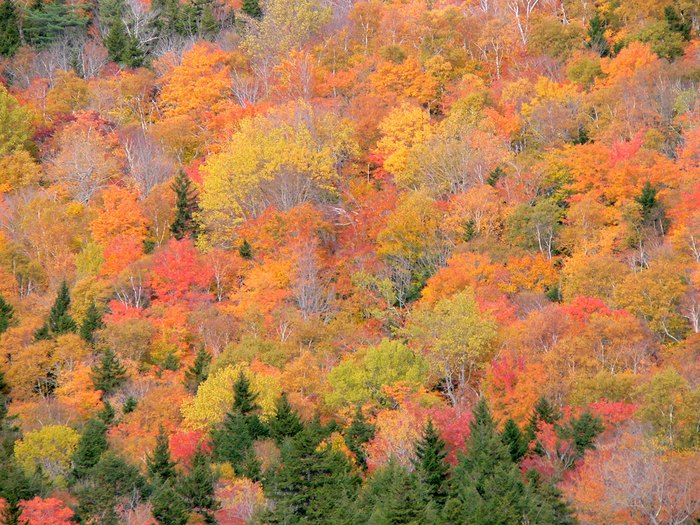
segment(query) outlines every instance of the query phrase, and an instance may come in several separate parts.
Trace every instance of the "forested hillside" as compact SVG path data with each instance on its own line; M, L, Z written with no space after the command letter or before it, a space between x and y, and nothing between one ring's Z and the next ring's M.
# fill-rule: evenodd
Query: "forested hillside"
M0 0L0 522L4 525L193 525L198 524L363 525L692 525L700 522L700 5L691 0Z

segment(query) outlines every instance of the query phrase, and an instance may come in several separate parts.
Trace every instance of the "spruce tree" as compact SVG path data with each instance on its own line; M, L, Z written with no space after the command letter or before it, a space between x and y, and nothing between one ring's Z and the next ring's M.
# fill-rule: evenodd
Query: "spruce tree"
M508 449L512 459L515 463L519 463L528 450L528 442L521 430L512 418L509 418L505 424L501 439Z
M101 314L94 301L89 307L81 324L79 333L82 339L91 344L94 344L94 332L104 327Z
M510 453L498 434L486 402L482 397L475 407L473 413L474 418L470 423L470 432L464 453L458 453L458 460L452 479L452 489L444 511L446 520L450 523L478 523L482 525L503 525L522 522L528 507L527 497L518 466L513 462Z
M68 312L70 307L71 300L67 283L64 279L60 286L55 300L49 313L49 316L45 325L35 332L35 340L49 339L56 336L77 331L77 325Z
M402 470L402 475L395 477L393 483L389 486L387 495L380 510L386 523L390 524L423 525L432 525L435 521L427 521L428 495L415 475Z
M216 476L212 470L207 456L199 449L194 454L189 472L182 477L177 487L188 509L203 515L208 523L214 523L213 512L219 508L219 504L214 495Z
M251 389L250 382L244 372L241 370L237 379L234 385L234 394L233 411L243 415L247 415L259 410L259 406L256 401L258 396Z
M563 438L572 440L578 457L582 457L586 450L595 448L595 440L598 435L603 432L604 427L601 419L592 415L589 411L585 411L579 418L574 417L561 429L560 433Z
M13 56L21 44L19 28L19 20L17 10L15 4L12 0L4 0L0 6L0 55L8 57Z
M66 281L64 280L60 287L55 301L50 312L48 320L49 329L53 334L58 335L76 331L77 327L75 322L68 312L71 302L69 289Z
M208 375L209 366L211 362L211 355L202 347L200 347L192 366L185 371L185 385L191 393L196 393L198 386L207 379Z
M276 403L274 416L269 420L268 425L271 436L279 445L287 438L295 435L303 429L303 425L299 416L291 406L285 393L282 394Z
M122 412L125 414L128 414L132 412L137 408L138 404L137 400L132 396L129 396L125 402L122 408Z
M447 454L445 447L445 443L440 436L431 419L429 419L425 427L421 438L416 445L416 457L414 461L414 465L419 481L425 485L428 495L434 502L440 506L445 502L447 495L446 485L449 469L445 459Z
M131 36L127 38L125 47L122 56L122 62L127 66L131 68L137 68L142 67L145 63L146 57L137 37Z
M352 500L354 500L359 480L352 472L351 466L342 452L335 450L328 445L321 445L317 432L306 426L300 433L284 442L281 449L280 464L269 473L264 481L266 495L275 503L275 507L265 518L270 524L295 523L299 522L321 524L331 524L347 522Z
M103 453L108 449L108 445L106 435L107 431L107 427L103 421L94 417L88 421L82 433L73 457L73 474L76 478L80 479L86 476L90 470L98 463Z
M526 437L529 443L530 442L535 439L536 434L540 429L540 422L554 425L561 419L562 415L545 397L540 397L533 407L533 412L528 421L526 428Z
M116 413L113 407L109 401L103 398L103 409L99 412L97 416L105 425L109 426L113 425L115 421Z
M251 18L258 19L262 18L263 12L259 0L244 0L241 7L241 11Z
M666 217L664 209L657 197L658 189L652 185L648 180L643 187L641 193L635 197L635 201L641 206L641 212L642 224L646 226L652 226L657 229L659 233L664 234L667 225Z
M689 41L691 38L692 22L689 16L683 16L683 11L679 14L671 4L664 7L664 18L670 29L675 32L680 33L684 40Z
M0 334L4 333L10 326L13 320L14 314L14 310L13 306L6 302L4 298L0 295Z
M252 259L252 247L248 241L246 240L248 239L243 239L243 240L239 247L239 255L244 259Z
M256 404L257 395L250 389L250 383L244 373L241 371L234 385L234 398L232 408L226 415L224 421L220 427L212 431L212 439L216 457L220 460L230 462L238 474L251 473L255 474L259 469L254 459L253 444L256 439L265 436L268 432L256 413L260 407Z
M594 16L589 20L589 24L587 32L588 36L588 47L598 53L602 57L609 56L610 52L609 44L605 36L607 24L597 11Z
M194 218L194 214L198 211L197 196L196 190L192 187L192 183L183 170L180 170L171 187L176 195L176 207L175 218L170 228L171 233L175 239L180 240L189 235L194 238L197 233L197 227Z
M117 63L122 63L127 45L128 39L127 33L124 24L120 18L115 18L112 23L109 32L104 40L104 44L108 52L108 56L111 61Z
M168 437L162 424L159 428L159 432L156 438L156 444L153 450L146 458L147 470L149 479L153 482L166 482L174 479L176 475L176 469L175 471L176 462L172 461L169 448L169 442Z
M126 370L114 352L108 347L104 352L98 364L92 367L91 376L95 389L102 391L103 397L112 393L125 382L127 377Z
M344 432L344 437L346 444L355 457L357 464L363 470L367 468L367 454L364 445L370 441L375 436L375 427L367 422L360 406L358 405L351 423Z
M189 518L189 514L187 506L183 498L172 486L170 482L165 482L157 486L151 499L153 516L157 519L159 524L164 525L187 525Z

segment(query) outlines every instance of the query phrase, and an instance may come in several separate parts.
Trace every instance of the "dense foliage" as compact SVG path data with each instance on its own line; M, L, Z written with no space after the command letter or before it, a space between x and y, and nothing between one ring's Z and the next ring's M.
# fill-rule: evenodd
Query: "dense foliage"
M690 0L78 0L0 1L0 524L191 524L621 524L692 525L700 517L700 8Z

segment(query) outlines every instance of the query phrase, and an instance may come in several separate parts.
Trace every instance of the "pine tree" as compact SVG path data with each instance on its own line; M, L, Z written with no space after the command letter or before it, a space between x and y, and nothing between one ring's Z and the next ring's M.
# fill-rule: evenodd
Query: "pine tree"
M263 12L259 0L244 0L241 7L241 11L251 18L258 19L262 18Z
M512 418L510 418L506 421L501 438L503 442L509 450L512 459L515 463L519 463L528 450L528 442L521 430Z
M185 371L185 385L191 393L196 393L198 386L207 379L209 366L211 361L211 356L205 351L204 347L200 347L192 366Z
M169 448L169 442L168 437L162 424L159 428L159 432L156 438L156 445L151 453L147 456L146 460L148 476L151 481L166 482L174 479L176 475L176 469L175 471L176 462L172 461Z
M82 433L73 457L73 474L76 478L80 479L86 476L89 471L98 463L103 453L108 449L108 445L106 435L107 431L107 427L103 421L99 419L93 418L88 421Z
M246 240L248 239L244 239L239 247L239 255L244 259L252 259L252 247L248 241Z
M358 405L351 423L345 431L344 436L346 444L355 457L357 463L363 470L367 468L367 455L364 445L370 441L375 436L375 427L367 422L360 406Z
M193 216L198 210L197 197L197 193L190 180L181 169L171 187L176 194L176 209L175 218L170 228L172 234L178 241L189 235L194 238L197 233L197 226Z
M0 334L4 333L8 329L11 324L13 320L14 314L14 310L13 306L6 302L4 298L0 295Z
M219 504L214 495L216 477L212 470L207 456L199 449L193 456L191 467L188 473L182 477L178 486L178 490L185 502L187 508L204 516L208 523L214 523L212 512L219 508Z
M303 425L299 416L290 404L285 393L284 392L276 402L275 415L269 420L268 424L271 437L276 440L279 445L287 438L295 435L303 429Z
M445 460L447 454L445 448L445 443L440 436L431 419L429 419L425 427L421 438L416 445L416 457L414 464L418 478L426 487L427 492L430 498L436 503L441 506L445 501L447 496L446 485L449 468Z
M91 376L95 389L102 391L103 397L109 395L123 384L127 379L126 369L112 350L108 348L104 352L98 364L92 367Z
M212 38L217 35L221 27L219 22L215 16L211 4L208 4L204 6L200 24L200 33L206 38Z
M0 55L8 57L13 56L21 44L17 10L15 4L12 0L4 0L0 6Z
M104 327L101 314L94 301L88 308L84 319L80 327L79 333L82 339L91 344L94 344L94 332Z
M569 507L562 494L555 484L550 481L543 482L539 473L534 469L530 469L526 475L528 483L527 486L529 501L527 512L529 515L528 523L537 523L543 525L575 525L578 523L573 512Z
M177 371L180 367L180 361L177 355L171 350L166 356L162 363L161 368L164 370Z
M187 506L183 498L177 491L173 489L170 482L166 482L158 485L151 499L153 516L157 519L159 524L164 525L186 525L189 519L189 515Z

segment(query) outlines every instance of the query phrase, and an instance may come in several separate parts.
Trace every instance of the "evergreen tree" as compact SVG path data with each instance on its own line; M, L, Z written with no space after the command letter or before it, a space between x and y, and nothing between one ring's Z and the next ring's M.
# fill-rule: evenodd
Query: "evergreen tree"
M112 350L107 348L104 352L98 364L92 367L91 376L95 389L102 391L103 397L109 395L123 384L127 378L126 369Z
M82 433L73 457L73 475L79 479L85 477L92 468L98 463L103 453L108 449L108 445L106 435L107 431L107 427L103 421L99 419L93 418L88 421Z
M123 63L125 52L129 38L126 31L124 24L120 18L115 18L112 22L108 34L104 40L104 44L108 52L108 56L111 61L117 63Z
M426 487L427 492L430 498L437 504L441 506L445 502L447 495L446 484L449 468L445 460L447 453L445 447L445 443L440 436L431 419L429 419L425 427L421 438L416 445L416 457L414 464L418 478Z
M13 0L4 0L0 6L0 55L8 57L13 56L21 44L17 10Z
M80 327L79 333L82 339L91 344L94 344L94 332L104 327L101 314L94 301L88 308L84 319Z
M259 469L254 460L253 445L255 440L266 435L267 430L256 413L260 407L256 404L257 395L250 389L250 382L242 371L234 385L234 399L232 408L226 415L221 427L212 431L212 438L215 454L218 459L230 462L239 474L246 472L255 474Z
M90 17L81 12L74 6L66 4L65 0L57 0L46 4L40 0L33 3L31 7L24 14L23 34L29 43L40 48L48 47L62 37L68 35L77 38L85 34L85 30L90 21Z
M23 500L29 500L39 493L41 489L40 481L37 476L31 477L26 476L23 470L14 460L14 458L10 458L5 461L0 463L0 498L4 499L4 503L3 507L0 511L0 523L8 525L27 525L19 520L22 510L19 504Z
M259 0L243 0L243 3L241 7L241 11L251 18L258 19L262 18L263 12Z
M345 441L350 451L354 454L357 463L364 471L367 467L367 455L364 445L370 441L375 436L375 427L367 422L360 406L358 405L351 423L345 431L344 436Z
M180 367L180 361L174 351L170 351L165 358L162 363L161 368L164 370L177 371Z
M209 367L211 360L211 356L205 351L204 347L200 347L192 366L185 371L185 385L191 393L196 393L198 386L207 379Z
M527 497L518 467L512 460L508 450L501 440L485 400L482 398L477 404L473 412L474 417L470 424L470 432L464 453L459 453L452 481L453 487L444 511L447 523L477 523L481 525L505 525L522 522L528 507Z
M11 324L13 320L14 312L14 308L10 304L6 302L2 296L0 296L0 334L4 333L8 329Z
M67 283L64 279L60 286L55 300L49 313L49 316L45 325L35 332L34 336L36 340L49 339L56 336L77 331L77 325L68 312L70 307L70 294Z
M145 63L146 57L138 39L134 35L127 38L125 47L122 56L122 62L127 66L131 68L137 68L142 67Z
M188 473L182 477L177 487L188 509L203 515L208 523L214 523L213 512L220 506L214 495L216 477L212 470L207 456L199 449L193 456L191 467Z
M256 401L258 396L251 389L250 382L243 371L241 370L237 379L234 385L234 394L233 411L243 415L247 415L259 410L259 406Z
M248 241L246 240L248 239L244 239L239 247L239 255L244 259L252 259L252 247Z
M565 501L561 492L553 482L543 482L539 473L534 469L530 469L526 476L528 481L527 488L529 496L529 503L527 511L529 519L528 523L537 523L543 525L576 525L577 521L573 512Z
M221 27L219 21L216 19L211 3L204 6L201 18L200 25L200 32L203 37L211 39L217 35Z
M588 36L588 47L598 53L602 57L610 56L610 47L605 35L607 24L597 11L594 16L589 20L589 24L587 32Z
M147 470L149 479L153 482L164 482L172 480L176 477L175 462L171 460L168 437L162 424L159 428L159 432L156 438L156 444L153 450L146 458Z
M510 418L506 421L501 438L503 442L509 450L512 459L515 463L519 463L528 450L528 442L521 430L512 418Z
M652 226L657 229L660 234L664 234L667 224L664 208L659 201L657 197L658 191L648 180L643 187L641 193L634 199L641 207L642 224L646 226Z
M153 516L157 519L159 524L164 525L186 525L189 519L189 515L187 506L183 498L177 491L173 489L170 482L166 482L159 485L156 489L151 499Z
M414 474L403 471L403 475L395 477L388 490L387 496L380 510L383 518L387 524L428 525L433 525L436 521L427 519L429 506L427 502L429 496L424 490L419 481Z
M77 494L79 502L78 512L84 522L106 524L111 525L120 523L116 510L120 501L126 497L140 499L147 491L147 486L137 467L128 463L118 455L109 451L104 453L77 490Z
M138 404L137 400L133 397L129 396L124 404L122 408L122 412L125 414L128 414L132 412L137 408Z
M328 444L321 445L317 432L307 426L294 437L286 440L281 449L280 464L269 473L264 483L266 493L276 506L265 518L269 523L280 524L308 523L321 524L333 524L347 522L359 480L352 472L351 466L342 452L332 449Z
M178 241L189 235L194 238L197 234L197 226L193 215L198 211L197 196L196 190L192 187L192 183L183 170L180 170L171 187L176 195L176 207L175 218L170 228L172 234Z
M282 394L276 403L274 416L269 420L268 425L271 437L280 445L286 438L294 436L303 429L303 425L299 416L291 406L285 393Z
M103 409L98 413L98 417L103 423L109 427L114 423L116 415L114 408L108 400L103 400Z
M598 435L603 432L604 428L603 424L600 418L593 416L588 410L578 418L573 417L561 430L561 437L572 440L574 444L578 457L582 457L586 450L595 448L595 440Z
M540 429L540 422L556 425L562 416L560 412L544 397L540 397L533 408L533 412L528 421L526 428L526 438L528 443L535 439L536 434Z
M670 29L675 32L680 33L684 40L689 41L691 38L692 22L690 18L691 17L683 16L683 11L679 14L671 4L664 7L664 18Z

